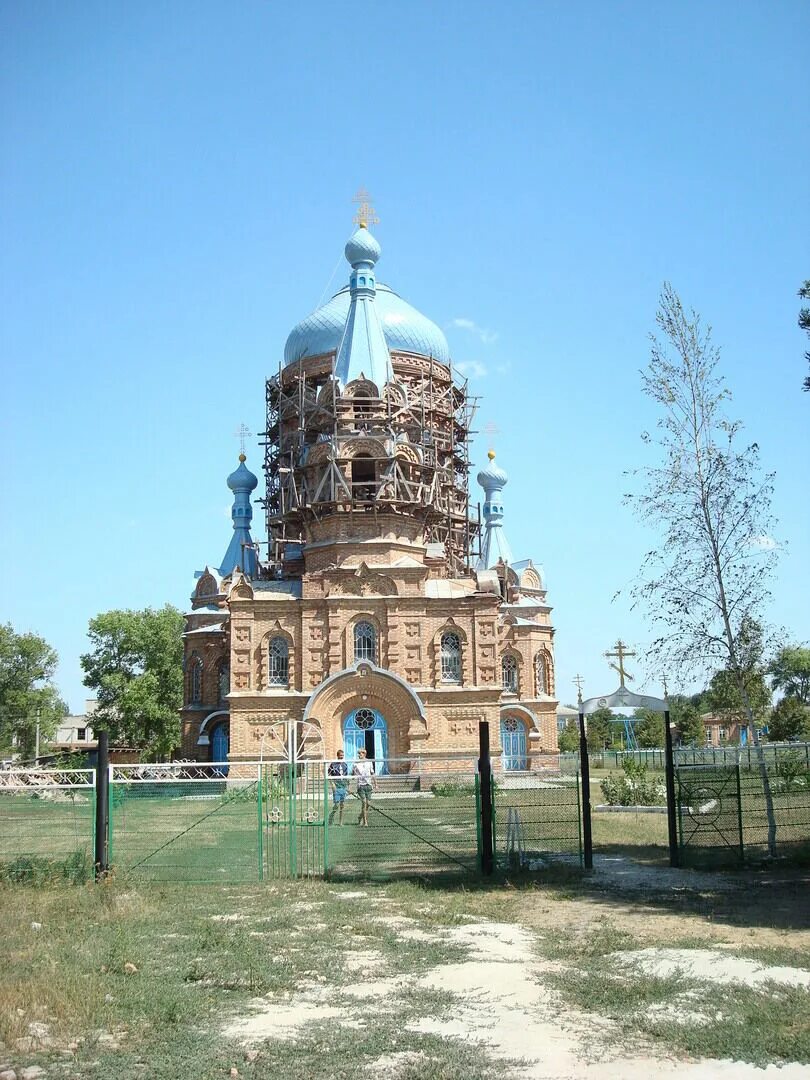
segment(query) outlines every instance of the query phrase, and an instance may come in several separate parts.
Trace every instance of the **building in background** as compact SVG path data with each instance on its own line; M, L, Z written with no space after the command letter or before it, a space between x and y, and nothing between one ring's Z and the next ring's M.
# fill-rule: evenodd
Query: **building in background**
M251 535L252 495L258 484L243 455L227 482L233 494L233 535L222 562L198 572L186 625L181 757L234 762L276 756L292 737L301 756L332 757L342 747L350 761L363 748L381 771L407 771L417 760L426 769L433 755L478 755L478 721L487 720L504 768L519 771L557 762L557 728L552 627L543 570L528 558L514 559L506 534L503 492L508 478L493 454L476 477L484 493L482 521L471 515L469 441L475 402L452 368L447 340L439 328L376 278L381 248L362 220L345 248L350 280L329 302L294 327L287 340L283 365L266 383L265 483L268 558L260 561Z

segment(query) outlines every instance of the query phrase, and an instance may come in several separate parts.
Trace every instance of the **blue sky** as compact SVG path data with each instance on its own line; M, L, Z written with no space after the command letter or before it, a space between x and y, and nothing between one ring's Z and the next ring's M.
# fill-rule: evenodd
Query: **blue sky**
M797 288L810 275L807 118L810 9L805 3L384 3L359 8L317 3L0 4L0 353L3 375L3 620L44 635L60 652L59 686L75 711L85 696L78 662L90 617L109 608L188 603L195 568L220 561L231 536L226 476L236 462L239 423L263 430L265 377L276 369L289 328L347 278L341 250L351 230L352 195L361 184L372 192L381 221L379 276L443 327L481 402L477 426L493 424L499 463L510 473L505 502L511 547L545 565L556 633L558 694L570 701L574 672L584 674L586 695L614 688L603 653L618 636L642 648L649 630L616 590L629 584L650 541L621 505L625 471L641 460L640 432L654 422L639 389L661 283L666 279L713 325L738 414L776 476L777 538L786 542L769 615L796 639L808 639L810 395L801 394L806 340L796 326ZM637 664L638 680L653 689L656 675ZM477 466L486 459L486 437L474 445ZM260 453L254 439L247 462L258 472Z

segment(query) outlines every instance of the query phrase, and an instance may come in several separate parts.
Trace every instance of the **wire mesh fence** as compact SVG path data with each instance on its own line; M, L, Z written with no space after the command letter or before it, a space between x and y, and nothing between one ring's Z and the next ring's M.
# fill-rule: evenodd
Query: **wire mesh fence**
M110 787L110 863L115 873L149 881L210 883L253 882L261 878L261 788L257 765L236 771L226 765L168 765L162 766L113 766Z
M681 859L686 864L699 865L735 864L769 856L769 802L775 827L775 852L777 856L795 860L810 860L810 769L805 766L803 754L784 755L749 766L746 758L733 764L717 765L681 765L676 768L676 792Z
M299 877L390 878L395 876L476 874L481 867L481 791L476 759L454 754L428 759L378 760L371 781L365 785L350 764L319 760L213 764L177 763L111 766L109 780L109 862L113 874L146 882L242 883ZM0 772L0 874L16 876L71 866L77 879L89 877L94 867L95 777L91 770L65 770L57 774L36 769ZM581 856L579 787L576 779L548 775L526 759L521 770L497 771L493 787L496 856L500 866L528 866L548 855Z
M6 769L0 772L0 880L40 882L50 880L84 881L92 875L95 819L95 774L91 770Z
M507 771L496 778L494 786L495 832L495 852L498 863L503 866L519 866L540 869L547 859L562 856L574 856L582 862L581 809L579 775L555 777L529 771L520 775L510 775Z
M463 875L477 872L479 863L478 786L476 759L455 756L443 761L421 762L389 760L383 763L370 792L364 793L351 775L345 780L328 776L330 805L328 822L327 871L331 876L384 878L418 875Z

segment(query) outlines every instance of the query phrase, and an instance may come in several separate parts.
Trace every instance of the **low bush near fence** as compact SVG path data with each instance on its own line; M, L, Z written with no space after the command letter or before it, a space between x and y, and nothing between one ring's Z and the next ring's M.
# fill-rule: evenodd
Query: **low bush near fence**
M606 777L601 783L603 795L609 805L624 806L659 806L665 799L663 783L659 779L648 776L647 765L631 758L625 758L622 763L623 775Z

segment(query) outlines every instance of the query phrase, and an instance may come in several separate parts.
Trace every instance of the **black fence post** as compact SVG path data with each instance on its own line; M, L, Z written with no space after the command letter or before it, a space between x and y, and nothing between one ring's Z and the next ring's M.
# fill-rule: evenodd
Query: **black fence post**
M676 867L680 866L677 825L677 811L675 785L674 757L670 719L670 713L667 709L664 713L665 737L665 766L668 830L670 867Z
M580 748L580 770L582 781L582 798L584 865L586 869L593 869L593 853L591 811L589 760L584 714L580 711L579 716Z
M481 841L481 870L483 874L489 876L493 874L494 866L492 775L489 721L479 721L479 761L480 807L481 819L480 823Z
M107 730L101 730L96 733L98 739L96 773L96 805L95 846L94 859L96 880L102 880L109 870L108 853L109 818L109 767L108 734Z

